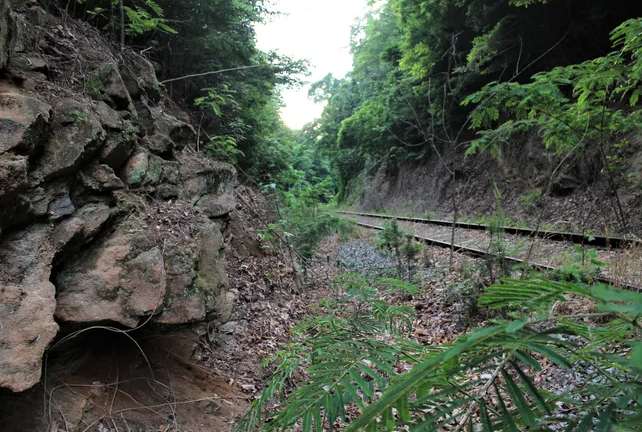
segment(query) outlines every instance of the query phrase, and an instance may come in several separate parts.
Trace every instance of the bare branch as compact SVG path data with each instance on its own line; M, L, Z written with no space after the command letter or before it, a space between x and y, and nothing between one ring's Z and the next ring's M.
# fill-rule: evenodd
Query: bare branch
M240 70L251 69L261 67L272 67L272 64L260 64L262 65L257 65L243 66L239 67L220 70L201 73L193 74L161 81L162 84L191 78L204 76L218 74L227 72Z

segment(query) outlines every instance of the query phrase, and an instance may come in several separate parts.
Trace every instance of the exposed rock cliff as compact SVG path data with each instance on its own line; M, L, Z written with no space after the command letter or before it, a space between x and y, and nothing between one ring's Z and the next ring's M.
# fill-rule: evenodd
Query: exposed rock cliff
M235 205L231 192L236 182L234 167L207 159L194 151L197 136L194 130L164 96L149 61L132 52L122 52L106 43L96 30L84 24L58 18L34 4L26 5L15 2L13 12L4 0L0 7L0 66L3 72L0 82L0 386L19 392L29 388L40 380L43 353L55 337L61 324L111 322L132 328L146 321L173 324L207 319L222 322L228 318L236 293L230 289L225 271L225 244L222 232Z

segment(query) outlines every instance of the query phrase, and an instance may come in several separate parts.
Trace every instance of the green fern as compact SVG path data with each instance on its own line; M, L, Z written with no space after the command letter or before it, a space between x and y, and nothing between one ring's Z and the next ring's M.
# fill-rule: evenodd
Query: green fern
M437 431L444 429L459 431L546 431L550 425L564 423L567 431L642 431L642 344L638 341L642 311L642 294L601 285L589 285L540 279L528 281L507 279L487 289L480 297L480 306L505 309L513 318L506 320L500 319L459 338L456 343L426 348L398 337L380 338L381 333L364 333L345 326L322 326L316 334L306 336L296 345L305 356L301 363L309 378L291 393L279 395L283 399L268 424L262 424L254 410L252 428L245 419L240 430L285 430L296 427L305 432L330 429L338 421L346 432L390 430ZM545 368L544 364L570 370L581 365L588 371L583 386L554 394L539 388L532 376ZM585 298L595 302L596 313L557 317L551 313L553 303L566 300L569 296ZM392 306L374 305L372 318L381 322L398 315ZM610 322L602 328L584 322L587 316L601 316ZM568 412L554 412L556 401L573 407ZM404 310L401 322L409 318ZM354 420L348 413L359 413Z

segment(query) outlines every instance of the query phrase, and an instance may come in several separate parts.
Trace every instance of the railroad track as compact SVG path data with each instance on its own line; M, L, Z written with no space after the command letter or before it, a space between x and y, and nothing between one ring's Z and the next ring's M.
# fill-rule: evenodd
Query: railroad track
M506 226L498 228L506 233L530 237L537 237L555 241L571 242L575 244L587 244L591 246L608 247L616 249L635 246L640 243L640 239L622 237L618 236L605 236L582 233L578 233ZM336 211L335 213L376 218L381 219L394 219L416 223L427 224L452 227L453 222L446 220L409 217L340 211ZM456 222L454 227L465 229L487 231L491 226L485 224L462 222Z
M538 271L553 271L563 264L563 260L575 253L572 246L576 244L595 246L597 256L606 263L606 273L596 277L599 282L642 291L642 244L637 240L619 237L592 236L596 239L589 242L584 234L555 231L543 231L524 228L502 227L507 235L503 240L508 246L527 243L521 252L516 247L511 250L518 253L511 253L504 257L506 261L516 264L525 264ZM379 230L384 228L376 222L387 219L396 219L403 228L411 232L417 240L431 246L451 248L452 221L349 212L336 212L364 227ZM479 232L488 229L487 224L455 223L456 233L454 251L476 258L482 258L492 255L490 244L492 240L489 234ZM625 266L627 271L622 271Z

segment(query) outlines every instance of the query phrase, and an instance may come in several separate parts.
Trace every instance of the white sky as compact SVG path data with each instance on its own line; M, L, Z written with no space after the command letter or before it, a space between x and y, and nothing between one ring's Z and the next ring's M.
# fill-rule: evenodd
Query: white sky
M290 56L296 59L310 59L312 73L307 79L310 83L314 83L330 73L339 78L344 76L352 67L352 61L349 51L351 26L357 17L364 15L366 8L366 0L275 0L274 10L287 14L273 18L271 22L256 27L258 49L265 51L276 50L281 54ZM309 84L301 88L283 91L282 95L286 106L281 110L282 119L291 129L299 129L305 124L320 116L323 107L312 102L307 96Z

